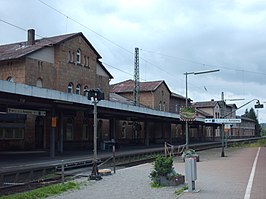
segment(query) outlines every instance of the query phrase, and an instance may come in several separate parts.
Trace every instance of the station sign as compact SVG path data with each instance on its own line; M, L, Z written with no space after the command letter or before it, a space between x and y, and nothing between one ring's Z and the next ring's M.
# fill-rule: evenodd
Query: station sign
M207 118L209 119L205 119L205 123L209 123L224 124L234 124L241 123L241 119L231 118Z
M46 116L46 111L31 110L27 109L20 109L12 108L8 108L7 111L8 113L19 114L23 114L27 115L28 114L40 116Z

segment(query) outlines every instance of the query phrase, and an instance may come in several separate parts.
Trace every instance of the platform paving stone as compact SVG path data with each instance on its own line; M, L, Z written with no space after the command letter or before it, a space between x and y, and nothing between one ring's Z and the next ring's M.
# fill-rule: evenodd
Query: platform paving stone
M251 170L258 148L229 148L225 150L226 157L220 157L221 149L213 149L206 151L199 152L200 156L200 161L197 165L198 178L196 182L196 189L200 189L200 193L185 193L178 197L183 199L191 198L218 199L243 199ZM85 199L89 198L106 199L163 199L173 199L177 197L173 192L181 187L173 187L151 188L150 184L149 174L152 168L152 164L150 163L145 164L118 170L117 173L110 176L104 176L102 180L98 181L87 181L87 178L83 178L78 180L87 182L87 185L80 190L70 191L57 196L51 197L48 199L65 199L80 198ZM179 157L174 159L174 166L176 171L185 174L184 162Z

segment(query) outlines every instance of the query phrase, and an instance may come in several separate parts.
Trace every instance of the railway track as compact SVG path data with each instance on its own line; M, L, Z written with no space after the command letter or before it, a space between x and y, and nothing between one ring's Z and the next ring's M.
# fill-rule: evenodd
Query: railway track
M30 166L25 168L13 169L9 171L4 172L0 171L0 196L5 195L12 193L16 193L30 190L50 184L57 183L61 182L61 175L55 175L60 174L62 169L66 172L66 175L73 176L77 173L77 169L81 169L82 168L88 171L91 170L93 163L93 159L84 159L82 160L63 161L51 164L48 164L40 166ZM118 167L126 167L140 164L153 161L157 155L166 153L164 147L159 148L154 148L148 150L130 151L121 152L115 156L115 165ZM208 149L221 147L221 142L209 142L211 143L194 144L189 146L197 151L208 150ZM101 157L101 161L99 163L106 161L107 162L103 165L98 168L105 167L112 167L114 163L112 158L105 156L107 157ZM242 142L247 143L255 141L259 139L245 139L247 140L229 141L228 146L237 142ZM179 150L178 146L173 146L174 152ZM53 177L42 178L48 175L52 175ZM110 162L105 160L110 159Z

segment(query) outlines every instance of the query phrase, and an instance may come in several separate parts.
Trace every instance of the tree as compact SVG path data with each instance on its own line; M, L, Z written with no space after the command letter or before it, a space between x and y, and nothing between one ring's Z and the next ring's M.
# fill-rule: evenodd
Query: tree
M245 114L243 116L247 117L251 119L255 120L255 134L256 136L260 136L261 131L262 129L258 121L257 116L254 109L252 107L248 112L248 109L246 109Z

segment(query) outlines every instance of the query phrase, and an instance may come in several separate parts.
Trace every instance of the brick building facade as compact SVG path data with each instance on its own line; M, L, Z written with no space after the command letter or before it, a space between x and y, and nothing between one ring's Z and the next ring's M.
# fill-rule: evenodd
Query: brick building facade
M73 94L84 95L84 90L95 88L100 88L104 93L105 99L109 100L109 82L112 76L100 61L101 57L91 44L82 33L76 33L39 39L35 40L35 31L32 29L28 31L28 40L21 42L10 44L0 46L0 79L28 85L51 89ZM52 115L42 116L27 115L22 119L10 114L0 115L0 137L1 149L44 149L49 147L49 135ZM92 143L93 137L88 135L93 131L93 122L84 111L74 110L65 111L58 109L57 118L62 125L63 139L65 148L76 146L80 148L87 146ZM59 132L56 136L57 143L61 136ZM4 104L0 104L0 108L6 108ZM56 132L62 131L57 127Z
M169 112L170 104L170 98L171 92L168 87L164 81L152 81L150 82L140 82L140 104L142 105L156 110ZM128 80L112 85L111 86L111 92L121 95L131 100L133 100L134 81L132 80Z

